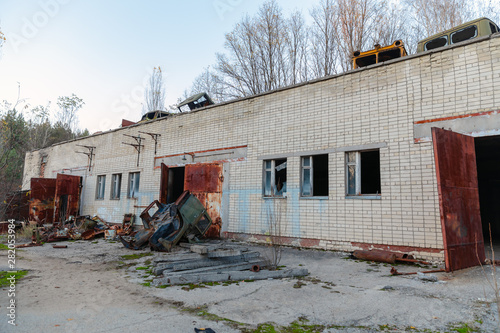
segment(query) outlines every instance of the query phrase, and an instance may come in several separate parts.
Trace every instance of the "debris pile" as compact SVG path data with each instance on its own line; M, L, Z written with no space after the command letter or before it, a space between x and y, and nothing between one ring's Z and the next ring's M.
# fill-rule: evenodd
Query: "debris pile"
M241 246L228 244L210 244L196 244L198 245L180 244L190 249L186 251L166 254L159 259L154 260L154 267L151 272L158 277L153 280L152 284L156 286L165 285L169 285L231 281L254 280L272 279L304 276L308 275L308 270L303 268L299 268L271 271L262 269L267 265L265 260L261 256L259 252L250 250Z
M47 242L56 242L70 239L75 240L91 240L99 236L103 236L107 232L113 231L114 235L120 235L124 236L130 234L133 228L133 215L129 214L126 214L122 225L111 225L98 216L96 215L92 217L88 216L80 216L75 218L71 215L67 221L51 226L37 227L33 230L32 241L31 243L18 245L17 247L39 246Z
M151 249L157 251L168 252L178 243L182 240L190 242L197 241L206 233L212 223L211 219L206 209L197 198L188 191L184 191L174 203L168 204L161 203L157 200L153 201L140 215L144 228L133 233L128 236L118 236L124 246L130 249L139 250L149 245ZM156 205L156 211L152 214L150 213Z

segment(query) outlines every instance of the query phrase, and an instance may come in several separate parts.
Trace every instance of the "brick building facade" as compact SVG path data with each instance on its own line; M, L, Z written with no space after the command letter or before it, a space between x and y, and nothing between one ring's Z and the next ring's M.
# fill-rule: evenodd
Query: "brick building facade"
M194 111L122 128L59 144L26 154L23 189L30 189L30 179L42 176L55 178L58 173L82 176L80 215L97 215L111 222L120 222L125 212L138 214L164 191L172 195L182 189L183 184L197 180L192 166L216 165L217 189L206 190L207 203L213 203L221 225L221 236L246 238L252 240L265 239L268 229L269 211L280 210L283 237L292 245L344 250L372 247L410 252L424 258L444 259L445 241L431 126L488 139L475 143L486 149L495 149L500 129L500 94L495 92L500 86L500 35L490 36L414 55L234 101L218 104ZM140 155L134 147L123 143L137 144L136 140L123 134L143 137ZM95 147L91 168L85 148L81 146ZM151 134L158 134L156 145ZM489 160L488 165L496 164L496 160Z

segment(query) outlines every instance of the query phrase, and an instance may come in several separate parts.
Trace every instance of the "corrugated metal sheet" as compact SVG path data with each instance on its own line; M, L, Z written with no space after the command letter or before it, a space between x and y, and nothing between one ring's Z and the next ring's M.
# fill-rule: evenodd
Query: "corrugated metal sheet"
M438 185L441 221L444 240L446 271L452 271L478 265L485 260L484 244L479 205L479 199L475 152L474 138L468 136L438 128L432 128L432 132Z

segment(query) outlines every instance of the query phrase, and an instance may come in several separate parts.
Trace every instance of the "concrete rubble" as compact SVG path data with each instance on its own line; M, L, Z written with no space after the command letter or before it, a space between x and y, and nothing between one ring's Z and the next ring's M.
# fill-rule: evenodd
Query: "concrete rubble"
M304 268L298 268L272 271L262 269L268 267L268 262L262 258L260 252L250 250L240 245L234 245L210 242L212 243L191 245L187 244L182 244L184 250L173 253L164 254L162 257L154 260L152 272L158 277L152 281L152 286L205 283L212 282L273 279L308 276L308 270Z

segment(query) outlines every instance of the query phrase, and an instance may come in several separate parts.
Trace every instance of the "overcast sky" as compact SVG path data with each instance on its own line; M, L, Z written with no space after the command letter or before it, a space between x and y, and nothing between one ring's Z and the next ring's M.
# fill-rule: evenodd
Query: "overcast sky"
M68 96L74 93L87 103L79 113L80 126L94 132L118 127L122 118L136 121L140 118L143 99L143 90L153 67L161 66L166 81L167 105L175 104L177 100L207 66L215 64L215 52L223 52L224 34L232 30L245 14L254 15L265 0L190 0L184 1L89 0L0 0L0 29L7 39L0 53L0 99L15 103L18 93L18 81L21 88L21 98L26 98L31 107L51 101L53 111L58 96ZM286 13L299 8L307 18L310 9L319 0L277 0Z

